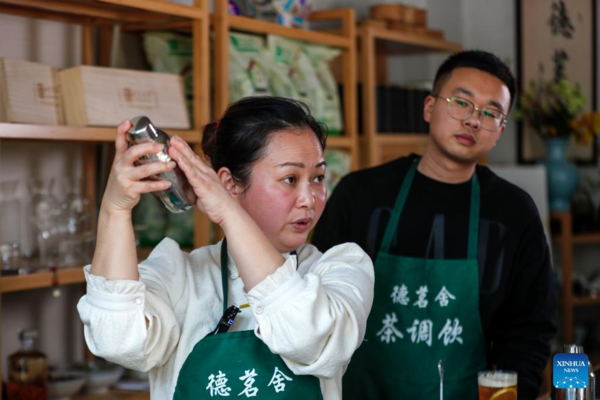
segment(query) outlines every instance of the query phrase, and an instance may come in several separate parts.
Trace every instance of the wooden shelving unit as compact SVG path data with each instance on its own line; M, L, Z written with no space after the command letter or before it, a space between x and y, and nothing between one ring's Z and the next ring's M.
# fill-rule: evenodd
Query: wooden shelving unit
M78 394L72 397L73 400L150 400L150 392L135 392L120 390L112 390L107 393L87 393L89 394L84 393Z
M55 275L55 273L45 269L43 271L21 276L4 276L0 277L0 293L5 293L44 288L55 286L52 281ZM70 268L60 268L56 271L57 285L64 285L85 282L83 270L81 267L74 267Z
M551 220L558 222L560 226L560 234L554 235L552 241L561 248L561 259L560 263L562 272L562 283L559 295L559 302L562 315L562 319L563 343L572 343L573 339L574 309L581 307L585 307L600 306L600 297L573 297L572 286L574 244L581 244L600 243L600 234L572 234L572 217L570 213L566 212L551 212ZM596 368L600 367L600 354L588 354L592 363Z
M107 128L97 127L52 126L24 124L0 123L0 139L39 140L87 142L114 142L116 134L116 127ZM191 144L199 144L201 141L201 136L197 130L174 130L165 129L171 135L177 135Z
M0 0L0 13L30 18L49 20L82 26L82 65L107 65L107 56L110 52L110 33L113 26L118 25L125 27L134 25L141 29L150 29L152 24L185 24L192 33L193 43L194 101L193 119L197 124L190 130L170 130L169 133L177 135L189 142L197 153L201 153L201 126L209 122L209 31L210 25L208 0L195 0L194 5L190 6L161 0ZM54 126L0 123L0 140L32 140L78 142L83 144L83 178L85 183L84 194L89 199L95 199L95 143L114 142L116 128L92 127ZM82 267L57 269L56 273L47 270L23 276L0 276L0 293L7 293L84 282ZM198 247L209 243L209 220L196 209L194 245ZM109 395L80 395L77 399L149 399L149 393L136 393L113 390ZM94 60L94 29L100 32L100 60ZM91 204L93 210L96 204Z
M94 28L99 28L101 48L100 64L106 64L104 55L110 53L110 30L116 23L123 27L136 26L138 30L151 29L153 25L159 23L164 25L185 23L193 35L194 71L194 98L193 119L198 122L194 128L189 130L170 130L169 133L179 135L190 143L197 153L201 153L201 126L209 121L209 46L208 41L210 21L208 0L195 0L195 5L191 6L159 0L0 0L0 13L82 25L82 65L95 65L93 32ZM93 143L114 141L116 128L92 127L55 126L0 123L0 139L48 140L80 142L85 144L83 174L86 183L85 194L88 199L95 199L96 188L93 186L95 162ZM209 221L202 213L196 210L194 216L196 224L194 243L198 247L209 243Z
M313 12L308 19L312 21L341 21L341 31L334 33L308 30L285 27L278 24L262 21L246 17L229 15L227 9L227 0L215 0L212 22L214 37L214 56L213 60L214 82L214 99L213 116L216 118L224 112L229 103L228 95L229 91L229 32L238 31L266 35L275 35L311 43L337 47L342 50L341 60L342 82L344 96L342 100L344 123L344 132L342 136L328 138L327 147L341 149L349 152L351 156L351 168L356 169L359 165L358 157L359 153L356 120L356 66L355 9L341 9Z
M359 57L361 81L363 85L362 97L363 129L363 134L360 140L361 156L361 166L366 167L377 165L414 152L422 154L426 146L428 136L424 134L403 134L377 132L377 113L376 88L378 83L386 83L387 77L386 58L392 55L404 55L427 54L437 52L456 52L462 50L461 45L413 33L408 33L370 26L363 26L358 29L360 48Z

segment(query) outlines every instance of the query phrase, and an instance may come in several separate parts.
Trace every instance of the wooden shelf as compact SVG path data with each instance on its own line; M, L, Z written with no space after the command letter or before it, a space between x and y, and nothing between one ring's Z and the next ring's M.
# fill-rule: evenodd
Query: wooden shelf
M360 47L360 71L363 88L362 93L363 135L360 140L361 161L362 167L372 167L413 153L422 154L425 150L428 139L428 134L410 134L378 133L376 86L385 85L388 80L387 57L393 55L427 54L437 52L444 52L453 53L462 50L462 45L445 41L419 33L397 31L392 29L370 26L364 26L357 29Z
M124 22L134 23L160 21L176 18L190 20L202 20L207 18L207 12L201 8L162 0L55 0L51 1L43 0L0 0L0 12L7 14L36 18L47 19L79 24L86 24L92 22L98 25L105 23Z
M375 137L376 142L381 145L397 145L416 144L414 143L422 144L426 144L428 139L428 134L404 133L378 133Z
M85 393L77 394L71 398L74 400L128 400L150 400L150 392L136 392L120 390L111 390L110 392L104 393Z
M354 149L354 142L351 138L342 136L329 136L327 139L327 148L333 148L337 149L350 150Z
M0 277L0 293L5 293L52 287L52 281L54 273L47 270L43 270L38 272L27 275L17 276L6 276ZM82 267L74 267L72 268L59 268L57 272L58 281L58 285L65 285L85 282L84 274Z
M572 301L573 306L576 307L581 306L585 306L600 305L600 297L583 297L579 298L575 297Z
M334 34L308 30L304 29L286 27L279 24L260 20L248 17L230 15L228 18L231 29L240 31L264 34L270 34L297 40L319 44L333 46L343 48L351 48L355 43L349 38Z
M592 233L588 234L573 234L571 240L573 244L587 244L600 243L600 233ZM553 241L558 244L563 244L563 236L554 236Z
M418 33L404 32L396 31L392 29L373 27L362 27L366 34L371 35L374 39L384 41L378 45L377 50L388 55L410 55L437 52L449 52L454 53L462 50L462 46L458 44L423 35Z
M428 142L428 134L409 134L381 133L373 136L369 140L368 136L364 135L360 138L362 156L365 160L369 159L368 149L371 149L371 155L376 154L377 162L371 165L382 164L393 160L399 157L407 156L413 153L423 155Z
M230 32L237 31L266 35L275 35L308 43L337 47L341 49L341 54L338 60L340 71L339 78L343 87L344 95L342 99L344 136L333 136L328 138L328 147L342 149L348 151L351 157L351 170L359 168L358 157L358 139L356 123L356 49L355 10L350 8L320 11L312 12L308 18L311 21L335 21L341 24L341 29L335 33L287 27L275 23L263 21L253 18L228 14L227 0L215 0L211 19L214 52L213 56L214 86L213 117L218 118L224 113L229 104L229 60Z
M96 127L51 126L44 125L0 123L0 139L50 140L67 141L98 142L114 142L116 134L116 128ZM201 143L201 135L199 131L193 130L187 130L165 129L165 131L171 135L177 135L181 137L189 143L197 144Z

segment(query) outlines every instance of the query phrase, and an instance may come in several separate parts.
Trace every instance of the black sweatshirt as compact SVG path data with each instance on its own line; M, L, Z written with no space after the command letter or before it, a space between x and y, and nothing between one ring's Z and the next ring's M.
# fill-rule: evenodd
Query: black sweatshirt
M541 381L541 374L550 355L550 342L556 331L556 296L548 245L536 205L527 193L497 176L486 167L478 166L476 170L481 190L478 260L479 270L479 298L480 316L486 340L488 367L518 371L518 393L521 400L533 399L537 397ZM415 155L411 155L380 166L352 173L342 179L333 193L315 230L312 242L322 252L340 243L354 242L361 246L375 261L390 215L404 178ZM468 227L471 183L449 184L430 179L417 170L389 253L410 257L454 259L467 259Z

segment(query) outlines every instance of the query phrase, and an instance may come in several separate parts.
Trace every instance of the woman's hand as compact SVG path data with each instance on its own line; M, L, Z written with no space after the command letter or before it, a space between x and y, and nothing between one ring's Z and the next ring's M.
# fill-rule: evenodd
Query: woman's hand
M126 132L131 128L131 123L127 120L120 124L117 129L117 136L115 141L116 153L102 202L102 209L109 214L117 214L130 213L134 206L138 204L141 194L168 189L172 183L165 180L144 180L153 175L171 170L176 166L175 162L158 162L137 166L133 165L141 156L155 154L162 150L163 145L152 143L145 143L128 147Z
M186 176L196 198L194 199L197 206L202 211L216 224L222 224L228 211L238 206L224 187L215 171L202 160L189 146L189 145L179 137L173 136L170 142L169 154L177 163Z

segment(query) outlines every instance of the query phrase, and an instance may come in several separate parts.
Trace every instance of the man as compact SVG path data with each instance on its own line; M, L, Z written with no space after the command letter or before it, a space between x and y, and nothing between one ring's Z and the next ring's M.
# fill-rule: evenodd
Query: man
M548 246L538 212L530 196L477 163L492 150L504 130L515 92L514 79L506 65L492 54L480 51L466 51L450 56L437 72L432 93L424 102L424 118L430 125L428 144L422 158L413 155L373 168L352 173L342 180L334 192L314 233L313 243L322 251L342 242L357 242L375 261L375 297L364 342L354 355L344 378L343 399L439 399L440 381L438 362L444 362L444 399L477 399L477 372L492 368L518 371L518 399L536 399L543 369L549 357L550 341L555 333L555 292Z

